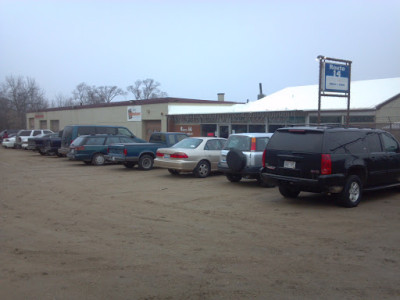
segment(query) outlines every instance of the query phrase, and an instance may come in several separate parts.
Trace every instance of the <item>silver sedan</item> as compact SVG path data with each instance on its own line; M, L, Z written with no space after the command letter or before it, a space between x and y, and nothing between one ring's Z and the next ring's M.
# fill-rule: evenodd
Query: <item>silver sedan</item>
M217 164L218 164L220 153L226 141L224 138L210 137L190 137L181 141L169 148L159 148L156 154L156 158L154 161L154 167L166 168L171 174L176 175L182 172L193 172L196 177L203 178L209 176L210 173L218 170Z

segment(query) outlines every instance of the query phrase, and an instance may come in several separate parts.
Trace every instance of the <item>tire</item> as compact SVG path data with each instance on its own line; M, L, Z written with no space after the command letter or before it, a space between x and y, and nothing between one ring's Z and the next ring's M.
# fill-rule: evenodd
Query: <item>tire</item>
M145 154L140 157L138 164L139 169L147 171L152 169L154 161L152 156Z
M104 165L105 163L105 159L103 154L99 153L98 153L94 155L92 159L92 164L97 166Z
M246 164L246 158L242 151L235 149L231 149L227 154L226 159L228 167L233 171L238 172L242 170L245 166Z
M242 178L242 176L240 175L235 174L231 174L227 173L226 176L227 179L231 182L239 182Z
M133 168L135 165L135 163L133 162L124 162L123 165L127 168Z
M168 169L169 173L173 175L179 175L180 172L178 170L172 169Z
M300 192L301 191L296 188L290 187L286 185L279 185L279 191L283 197L284 196L286 198L296 198L299 194Z
M203 161L200 161L194 170L194 175L199 178L204 178L210 175L211 171L211 169L210 164L205 160L201 160Z
M361 200L362 196L362 183L360 178L356 175L351 175L347 178L343 191L339 194L337 196L337 201L336 201L338 205L350 208L352 207L356 207L358 205Z

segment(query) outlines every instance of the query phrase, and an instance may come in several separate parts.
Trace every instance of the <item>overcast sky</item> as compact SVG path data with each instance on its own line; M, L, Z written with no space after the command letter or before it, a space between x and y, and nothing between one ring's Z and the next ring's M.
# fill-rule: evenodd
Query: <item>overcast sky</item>
M51 101L58 92L68 97L79 83L84 82L90 86L115 85L124 89L139 79L152 78L161 83L160 88L171 97L217 100L217 93L225 93L225 100L242 102L256 100L259 89L259 83L263 83L263 94L270 94L289 86L318 84L318 62L314 59L320 55L352 61L352 80L361 80L400 77L400 0L347 0L343 1L307 0L286 1L260 0L201 0L83 1L40 1L16 1L0 0L0 83L9 75L33 77ZM134 99L131 95L125 99Z

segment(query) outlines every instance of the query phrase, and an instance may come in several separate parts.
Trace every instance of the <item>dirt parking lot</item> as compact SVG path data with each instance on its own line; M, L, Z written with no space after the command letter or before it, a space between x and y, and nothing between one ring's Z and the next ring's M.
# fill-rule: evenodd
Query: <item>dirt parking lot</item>
M44 157L34 152L0 148L0 299L400 299L400 198L397 190L367 193L358 208L348 209L335 206L331 200L318 195L303 193L295 200L287 200L281 197L276 188L269 189L261 188L251 181L235 184L228 182L224 176L215 175L205 179L197 179L190 175L172 176L165 170L159 169L146 172L115 165L96 167L58 157Z

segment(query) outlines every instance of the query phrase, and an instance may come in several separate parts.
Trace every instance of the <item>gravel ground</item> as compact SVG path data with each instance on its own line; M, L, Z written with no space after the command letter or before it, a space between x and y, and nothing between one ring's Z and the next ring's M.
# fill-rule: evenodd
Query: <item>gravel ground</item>
M0 299L400 299L400 199L398 190L379 191L366 194L358 208L348 209L335 206L330 198L302 192L296 200L283 199L276 188L262 188L250 180L234 184L217 174L205 179L198 179L189 174L173 176L163 169L147 171L127 169L120 165L96 167L58 157L42 156L30 151L0 148Z

